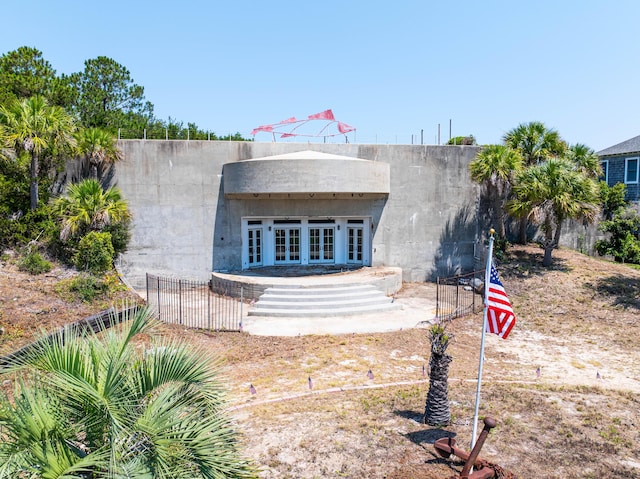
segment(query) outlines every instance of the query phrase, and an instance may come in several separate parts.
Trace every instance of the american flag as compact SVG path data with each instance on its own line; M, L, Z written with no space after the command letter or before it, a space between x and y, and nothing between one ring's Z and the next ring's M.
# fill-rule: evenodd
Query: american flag
M489 284L489 288L487 296L487 331L506 339L515 324L516 320L512 307L494 266L492 263Z

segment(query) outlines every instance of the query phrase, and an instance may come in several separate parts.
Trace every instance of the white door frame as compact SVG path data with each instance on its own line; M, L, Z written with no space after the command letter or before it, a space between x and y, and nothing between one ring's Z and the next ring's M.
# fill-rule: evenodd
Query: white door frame
M318 217L296 217L292 218L279 216L261 217L243 217L241 225L241 247L242 269L248 269L253 267L281 265L334 264L361 264L365 266L371 266L372 250L372 238L371 217L361 216L326 216L326 222ZM355 231L362 231L361 244L361 262L358 258L357 253L353 259L349 259L349 232L351 228ZM256 231L260 230L261 248L260 253L261 264L257 262L256 250L253 251L253 263L250 253L249 230ZM312 229L318 229L320 233L320 259L312 259L311 252L310 234ZM276 255L276 230L285 230L284 247L284 259L275 260L282 255ZM333 238L333 259L329 251L325 250L324 242L329 240ZM292 241L293 237L291 231L298 230L297 245Z

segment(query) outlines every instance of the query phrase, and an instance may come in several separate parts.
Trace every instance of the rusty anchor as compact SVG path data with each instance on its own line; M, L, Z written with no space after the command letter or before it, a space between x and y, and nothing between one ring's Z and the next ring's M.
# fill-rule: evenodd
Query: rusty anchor
M485 467L489 463L477 457L491 429L496 426L496 420L487 416L484 420L484 427L480 434L478 439L470 453L459 448L455 447L455 439L451 438L442 438L435 441L434 446L437 452L441 457L448 458L453 454L466 462L459 476L453 476L448 479L487 479L494 478L496 471L490 467ZM472 467L478 468L474 472L470 473Z

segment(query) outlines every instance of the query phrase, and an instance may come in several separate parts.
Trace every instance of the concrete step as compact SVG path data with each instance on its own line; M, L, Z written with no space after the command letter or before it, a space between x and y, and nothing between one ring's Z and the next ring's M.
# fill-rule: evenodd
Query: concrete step
M380 297L381 292L376 290L370 291L361 291L335 294L327 293L305 294L298 294L294 295L286 294L280 294L266 293L258 300L261 302L267 301L298 302L304 302L309 301L313 302L349 300L352 299L354 300L371 299Z
M296 295L325 294L347 294L351 293L371 291L378 292L380 291L374 285L368 284L354 284L350 285L340 284L325 284L327 285L305 286L299 286L285 285L273 286L266 289L265 293L279 294Z
M295 285L273 287L267 288L263 294L248 313L249 316L292 317L313 317L351 315L363 314L372 312L399 309L399 305L395 304L392 299L370 284L324 284L309 286Z
M327 299L323 301L308 300L306 301L289 301L275 300L271 298L261 298L257 306L261 309L312 309L314 308L321 309L375 305L391 303L391 299L383 295L374 297L364 298L355 298L340 300L335 300Z
M294 309L254 309L249 311L248 316L278 317L325 317L350 316L385 311L392 311L401 309L401 304L389 302L390 303L355 307L328 308L322 309L313 308L311 309L304 308Z

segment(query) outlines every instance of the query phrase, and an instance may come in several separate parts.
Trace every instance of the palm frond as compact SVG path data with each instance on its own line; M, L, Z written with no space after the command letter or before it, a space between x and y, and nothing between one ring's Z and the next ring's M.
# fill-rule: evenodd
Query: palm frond
M175 340L154 342L154 347L144 352L132 343L137 335L149 332L155 324L151 310L143 308L125 313L123 321L101 334L68 329L44 343L24 360L15 363L12 370L27 375L28 380L18 384L12 398L0 397L0 426L4 441L0 442L0 477L76 478L93 477L131 478L235 478L256 477L255 472L239 452L236 432L225 412L224 387L220 377L219 363Z

